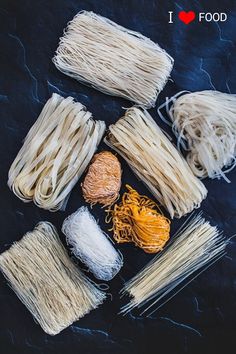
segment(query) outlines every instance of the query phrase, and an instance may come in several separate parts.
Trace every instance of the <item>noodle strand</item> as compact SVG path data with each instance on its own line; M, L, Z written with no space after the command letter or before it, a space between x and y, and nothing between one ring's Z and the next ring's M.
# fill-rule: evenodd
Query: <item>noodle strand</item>
M0 255L0 269L9 282L11 287L22 302L28 309L46 333L54 336L92 310L98 307L105 299L106 295L101 291L86 277L81 272L76 265L72 262L60 240L56 230L53 225L47 222L42 222L37 225L33 231L27 233L20 241L16 242L6 251Z
M80 11L69 24L61 39L54 58L53 62L60 71L78 80L78 81L91 86L107 94L126 98L148 108L154 106L158 95L165 85L173 66L173 59L157 44L153 42L139 33L124 28L104 17L97 15L92 12Z
M199 270L204 268L207 269L210 264L212 264L223 256L228 242L217 228L212 226L199 214L191 219L174 237L167 248L148 263L139 273L126 283L122 290L122 294L127 294L132 297L128 304L122 307L121 312L124 314L137 307L144 307L142 314L148 313L150 309L152 314L155 310L154 306L160 307L181 290L185 286L190 283L191 280L186 283L178 291L178 287L186 280L194 274L200 274ZM165 301L161 304L164 299Z
M70 192L88 165L100 141L105 130L105 123L102 121L93 121L91 112L90 114L83 105L74 101L72 97L64 98L54 93L47 102L37 120L30 130L26 137L23 145L11 166L9 173L8 185L13 191L22 201L27 202L33 201L38 207L54 211L65 208Z
M156 198L168 211L172 219L175 216L179 218L184 215L199 207L202 201L207 196L207 191L204 185L193 174L185 160L158 126L146 110L142 110L136 107L132 107L126 111L125 115L114 124L110 125L108 136L104 139L105 143L119 153L129 164L135 173L147 186Z
M211 90L192 93L186 93L178 97L181 93L176 95L167 102L173 103L169 109L166 103L160 107L158 111L161 118L164 119L160 109L166 106L168 114L173 124L172 128L178 140L178 148L182 148L187 151L187 161L193 172L197 177L204 178L208 177L213 178L224 178L227 183L231 181L226 177L226 173L230 172L236 165L236 95L223 93Z
M114 234L114 239L119 243L130 242L134 242L135 245L141 248L148 253L155 253L161 251L169 238L170 230L170 221L155 209L158 208L155 202L154 202L145 196L140 196L133 188L128 185L126 185L128 192L124 193L121 203L107 210L108 214L106 220L108 222L112 221L113 225L112 230Z

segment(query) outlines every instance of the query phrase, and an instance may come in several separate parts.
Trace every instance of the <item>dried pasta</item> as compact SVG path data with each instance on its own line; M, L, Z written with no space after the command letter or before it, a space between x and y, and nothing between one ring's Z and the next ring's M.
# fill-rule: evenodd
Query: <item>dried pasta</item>
M192 218L192 220L181 228L167 248L153 259L140 272L124 285L121 293L131 295L131 299L128 304L122 307L121 312L124 314L135 308L144 308L141 314L145 313L150 315L154 312L182 289L190 282L189 279L194 273L197 276L203 267L207 268L226 253L225 249L228 241L223 236L221 232L216 227L212 227L200 214ZM186 279L188 282L183 283ZM180 289L178 287L182 285Z
M45 105L40 115L26 137L23 145L11 166L9 173L8 185L13 191L22 201L27 202L34 201L35 204L41 208L55 211L64 208L70 193L72 189L89 163L100 141L105 130L105 123L102 121L93 121L91 112L90 114L83 105L74 101L72 97L64 98L54 93Z
M156 198L168 211L172 219L175 216L179 218L184 215L199 207L202 201L207 196L207 191L203 183L194 176L190 168L184 159L155 122L146 110L142 110L136 107L132 107L126 111L125 115L114 124L110 126L108 135L105 139L106 144L115 150L125 159L136 174L147 186Z
M10 249L0 255L0 269L9 282L11 287L19 298L27 308L46 333L51 335L55 335L79 319L102 303L106 297L104 293L97 288L88 278L83 275L76 265L72 262L67 253L60 240L56 230L53 225L47 222L42 222L37 225L33 231L27 233L20 241L13 244Z
M165 85L173 66L173 60L161 47L139 33L124 28L104 17L97 15L92 12L82 11L77 14L68 26L60 40L53 62L60 71L72 77L85 84L90 85L99 90L107 94L124 97L138 104L148 108L154 106L158 95Z
M108 151L102 151L94 156L89 167L88 171L82 184L82 189L83 195L86 201L92 205L98 203L104 206L108 206L114 203L119 197L119 193L121 185L121 176L122 172L120 163L115 155Z
M178 97L178 94L169 100L165 105L170 118L173 124L173 131L178 139L178 146L187 151L187 161L193 172L196 176L202 178L209 177L213 179L223 177L227 182L231 181L226 177L226 173L232 170L236 164L236 95L232 94L228 94L216 91L207 90L193 93L186 93Z
M73 253L77 257L84 263L97 279L108 281L112 279L120 270L123 264L123 257L113 246L108 237L101 229L94 218L86 207L82 207L63 221L62 231L66 236L67 243L70 245Z
M170 220L165 217L161 212L156 203L151 200L147 197L139 194L138 192L128 185L125 185L128 191L123 194L121 202L108 209L106 221L108 222L112 221L112 225L113 237L118 243L133 242L137 246L143 249L147 253L156 253L162 250L170 236Z

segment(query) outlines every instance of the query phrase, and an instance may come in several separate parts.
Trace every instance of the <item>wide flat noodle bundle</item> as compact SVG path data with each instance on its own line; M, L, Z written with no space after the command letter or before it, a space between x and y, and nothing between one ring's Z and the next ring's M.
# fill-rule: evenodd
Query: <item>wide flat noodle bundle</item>
M64 98L54 93L45 105L35 124L33 125L25 139L24 144L15 159L9 171L9 176L8 185L13 191L22 201L27 202L33 201L37 206L54 211L65 207L69 194L89 163L100 141L105 130L105 123L102 121L93 121L91 112L90 114L83 105L74 101L72 97Z
M150 315L168 301L193 279L198 275L205 269L222 257L226 254L225 248L228 242L217 228L212 226L200 215L191 218L193 219L182 227L172 240L169 246L149 263L135 276L125 284L122 293L131 296L131 301L121 309L121 313L126 313L135 308L145 307L142 313ZM183 287L179 288L180 284ZM190 277L194 275L194 278ZM187 280L184 284L182 283Z
M173 123L173 130L178 139L178 145L187 150L187 161L193 172L197 176L202 178L209 177L213 179L222 177L228 182L230 182L225 174L233 169L236 164L236 95L223 93L216 91L207 90L193 93L187 93L177 98L174 97L169 101L173 103L168 111L170 117Z
M52 224L45 222L40 222L32 232L28 232L20 241L13 244L10 249L0 255L0 269L8 280L11 287L19 298L28 309L46 333L51 335L55 335L71 324L79 319L102 303L105 298L105 294L96 287L78 268L71 260L62 244L56 231Z
M136 174L147 186L156 198L168 211L172 218L175 216L179 218L187 213L191 212L195 208L199 207L202 201L207 196L207 191L204 185L193 174L190 168L184 159L151 117L147 111L132 107L126 111L125 116L118 120L116 124L109 126L109 135L105 138L105 142L119 153L129 164Z
M59 46L53 61L58 69L62 72L105 93L126 98L148 108L154 106L158 95L165 85L173 66L173 59L157 44L153 42L139 33L124 28L104 17L97 15L92 12L82 11L77 14L68 26L60 40Z

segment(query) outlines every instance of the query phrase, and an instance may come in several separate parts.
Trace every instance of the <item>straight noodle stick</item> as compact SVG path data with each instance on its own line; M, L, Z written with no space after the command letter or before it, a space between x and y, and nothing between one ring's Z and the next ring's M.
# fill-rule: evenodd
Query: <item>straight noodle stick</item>
M225 249L228 242L216 227L212 227L208 221L201 217L201 215L198 215L193 218L169 246L166 250L156 257L134 277L129 281L125 285L121 292L123 294L129 294L131 298L130 302L122 308L120 312L124 314L137 307L144 307L142 314L150 310L154 305L158 305L162 299L166 297L184 281L197 272L204 267L207 269L209 265L221 258L225 253ZM178 289L171 298L180 291Z

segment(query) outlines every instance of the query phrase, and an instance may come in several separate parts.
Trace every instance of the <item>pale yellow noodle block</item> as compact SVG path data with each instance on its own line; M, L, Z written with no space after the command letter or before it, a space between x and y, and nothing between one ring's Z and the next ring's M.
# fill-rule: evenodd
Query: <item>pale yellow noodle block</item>
M109 127L109 133L105 140L106 144L115 150L125 159L136 174L147 186L156 198L168 211L172 218L175 216L179 218L184 215L199 207L202 201L207 196L207 190L201 181L196 178L185 160L163 132L158 126L147 111L136 107L132 107L126 111L125 115L114 124Z
M0 255L0 268L18 297L28 309L46 333L51 335L55 335L71 324L79 319L102 303L105 298L105 294L98 289L81 272L76 265L72 262L67 253L60 240L56 230L52 224L45 222L40 222L32 232L28 232L20 241L13 244L10 249Z
M60 40L59 46L53 59L54 63L59 70L85 84L90 85L107 94L124 97L139 104L147 108L155 105L156 100L159 93L165 85L173 66L173 60L160 46L141 34L125 28L104 17L97 15L92 12L82 11L75 16L68 26Z

